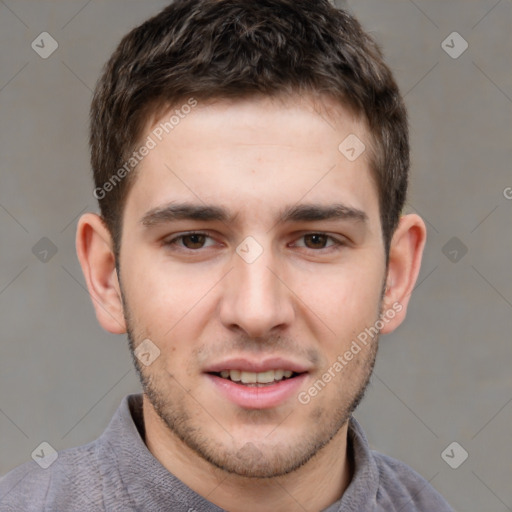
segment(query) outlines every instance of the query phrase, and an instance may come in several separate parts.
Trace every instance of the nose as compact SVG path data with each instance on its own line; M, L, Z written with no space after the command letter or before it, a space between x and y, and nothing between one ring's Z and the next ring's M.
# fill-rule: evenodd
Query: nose
M236 253L233 256L233 269L226 277L220 309L220 317L223 324L226 328L233 330L239 329L252 338L262 338L285 328L291 324L294 316L293 293L287 285L283 266L270 248L265 248L261 254L253 261Z

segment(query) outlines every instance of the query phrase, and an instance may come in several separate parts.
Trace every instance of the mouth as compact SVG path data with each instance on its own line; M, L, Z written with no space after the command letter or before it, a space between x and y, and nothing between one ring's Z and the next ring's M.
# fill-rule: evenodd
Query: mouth
M273 370L269 370L261 372L255 372L232 369L218 372L211 372L211 374L238 384L250 387L265 387L274 385L276 383L297 377L300 373L282 369Z
M304 383L309 373L309 369L305 366L280 358L275 358L264 361L251 361L241 358L219 363L208 368L204 373L215 390L223 398L244 409L271 409L283 404L298 394L300 388Z

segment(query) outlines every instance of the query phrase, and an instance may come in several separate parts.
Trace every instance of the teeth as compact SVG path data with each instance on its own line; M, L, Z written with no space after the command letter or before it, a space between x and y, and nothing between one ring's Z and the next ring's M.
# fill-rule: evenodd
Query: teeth
M270 370L263 372L255 373L257 372L252 372L236 370L229 370L221 371L220 374L222 378L229 379L235 382L241 382L244 384L255 384L257 383L266 384L281 380L284 378L290 378L293 373L292 371L279 369L280 370Z
M246 384L251 383L256 383L257 381L257 376L258 374L251 372L242 371L241 374L241 379L242 383Z
M237 382L241 381L241 372L238 370L230 370L232 371L228 371L229 376L231 380Z
M268 370L270 371L263 372L256 374L256 379L258 383L269 383L274 381L274 371L272 370Z

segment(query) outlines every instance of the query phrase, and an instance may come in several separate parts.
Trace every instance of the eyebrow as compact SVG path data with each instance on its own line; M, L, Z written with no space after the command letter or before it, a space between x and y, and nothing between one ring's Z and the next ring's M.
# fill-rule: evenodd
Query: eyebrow
M230 224L238 214L232 214L222 206L190 203L171 203L150 210L140 219L143 226L148 227L180 220L190 220L212 222L217 221ZM367 214L362 210L339 203L325 205L319 204L307 204L293 205L285 207L278 216L278 222L308 222L330 220L347 220L365 223L368 219Z

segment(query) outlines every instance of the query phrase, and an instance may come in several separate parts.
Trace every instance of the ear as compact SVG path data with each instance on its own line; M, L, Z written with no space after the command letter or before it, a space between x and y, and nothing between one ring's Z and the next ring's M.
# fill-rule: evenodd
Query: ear
M115 263L112 239L109 231L100 216L92 213L86 213L79 219L76 237L76 248L78 257L95 310L98 321L105 330L115 334L122 334L126 332L126 327L118 278Z
M410 214L401 217L390 244L389 259L385 293L383 299L383 307L382 314L385 318L384 326L381 330L382 335L391 332L402 323L405 318L409 300L420 270L423 251L426 240L426 228L422 219L417 214Z

